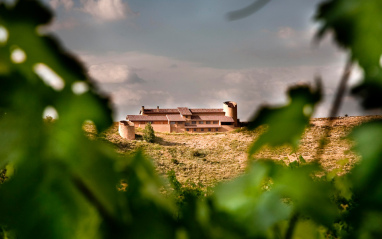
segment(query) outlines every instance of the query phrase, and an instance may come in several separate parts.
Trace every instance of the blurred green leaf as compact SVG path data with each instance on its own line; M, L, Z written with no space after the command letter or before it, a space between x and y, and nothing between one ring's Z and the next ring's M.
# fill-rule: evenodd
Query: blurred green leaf
M85 137L82 127L85 120L92 120L100 132L112 124L109 101L99 93L86 74L83 67L73 56L66 52L52 36L40 34L39 27L51 21L52 14L36 0L18 0L13 6L0 1L0 30L6 33L6 39L0 39L0 162L1 175L0 196L0 238L199 238L382 238L382 181L380 177L382 150L382 122L373 122L357 128L351 135L356 143L355 149L362 157L361 162L353 168L350 174L339 177L346 160L338 162L339 168L329 173L324 172L318 165L307 163L302 156L287 166L268 161L257 161L250 164L246 173L236 179L219 184L212 195L204 195L199 185L189 182L182 185L171 171L169 178L177 197L181 196L183 204L175 203L164 180L157 174L151 161L140 150L130 157L117 157L114 149L95 139L91 140ZM381 29L381 5L378 1L330 0L321 5L317 18L323 22L321 34L334 28L337 41L351 51L353 61L358 61L365 71L364 95L367 101L379 99L381 45L378 41ZM289 90L290 103L281 107L263 107L248 125L251 130L265 123L267 130L251 147L248 153L252 154L265 144L275 146L289 144L295 148L321 95L320 85L314 90L307 86L295 86ZM258 1L242 11L236 12L236 17L242 17L255 11L267 1ZM50 123L43 119L43 113L48 107L55 108L59 117ZM54 73L57 77L47 78L43 71ZM74 90L79 86L82 90Z
M312 178L314 174L322 170L319 166L312 164L306 165L287 170L284 168L279 168L277 173L274 178L274 184L273 188L285 197L290 198L296 211L303 216L307 216L320 225L330 226L339 216L339 212L335 204L330 200L330 195L334 193L334 189L330 183Z
M316 224L310 220L302 219L304 220L299 220L296 227L293 238L300 239L298 238L305 239L324 239L328 238L325 234L325 233L320 231L320 226Z
M317 82L317 86L315 90L313 90L308 86L296 86L289 89L288 94L290 101L288 105L280 107L271 107L263 106L250 121L248 127L250 130L264 124L268 126L267 130L258 138L256 142L251 145L249 149L249 155L251 155L261 148L260 147L267 144L271 146L280 146L284 144L289 144L296 148L300 138L305 128L308 124L314 108L316 104L321 99L321 87L319 82Z
M356 0L332 0L324 2L320 5L315 18L321 23L321 27L318 33L318 39L328 32L333 32L337 44L349 50L352 60L360 65L363 70L363 83L353 89L353 93L361 97L363 101L362 105L367 108L382 107L382 97L380 93L382 90L382 69L380 63L382 52L382 45L380 41L382 37L382 2L379 0L370 0L366 1Z
M65 51L53 37L39 34L39 26L49 23L52 17L51 13L37 1L29 0L20 0L9 6L4 1L0 2L0 27L7 32L7 40L0 42L0 110L2 114L0 121L0 168L9 165L11 176L0 188L0 224L9 226L19 238L100 238L104 233L101 228L121 219L123 204L116 188L119 179L114 168L115 153L104 145L89 141L84 135L81 128L84 120L91 120L95 122L99 130L106 129L112 122L108 101L97 93L95 88L86 75L82 66L75 58ZM43 120L43 112L49 106L57 110L59 118L54 124L45 124ZM41 72L40 66L55 73L56 77L48 77ZM72 87L79 83L85 86L83 92L74 91Z
M299 157L299 161L302 163L306 163L306 161L303 157L303 156L300 155Z
M353 169L352 176L354 181L354 185L356 190L367 190L373 192L380 186L379 183L382 183L382 180L380 180L380 172L382 169L382 162L379 160L382 156L382 142L381 138L382 132L382 121L378 121L365 124L362 126L353 130L350 136L353 139L357 142L354 148L362 157L362 163L357 167Z
M288 219L291 213L292 208L284 203L283 202L280 194L274 191L264 191L264 186L267 181L270 180L273 170L273 164L261 163L260 162L252 164L248 173L230 182L222 184L215 189L215 194L213 195L213 199L216 204L217 209L223 211L232 216L232 219L235 223L244 227L249 235L256 236L263 236L267 235L274 225Z
M135 238L173 238L176 232L175 207L172 198L166 198L161 192L164 186L163 179L158 176L151 161L138 150L133 156L119 164L118 169L125 184L127 184L125 191L120 193L125 198L126 208L129 213L124 215L125 217L118 231L114 230L112 236L120 238L130 237ZM148 231L148 224L150 227Z
M36 115L42 116L42 110L49 105L55 107L62 122L66 122L68 126L80 128L85 120L92 120L96 125L100 131L104 130L112 123L111 112L106 100L95 93L95 89L93 84L88 78L82 65L70 54L63 49L54 37L40 34L39 27L50 22L52 14L37 1L29 0L20 0L12 7L8 6L3 2L0 3L0 26L3 26L8 32L8 38L6 43L0 46L1 52L9 57L2 57L0 61L0 68L5 72L4 76L12 78L11 82L2 81L2 84L8 84L0 88L0 93L7 95L16 93L10 90L18 80L21 81L21 77L28 80L24 84L25 88L29 88L30 99L33 99L41 104L39 111L36 111ZM40 84L47 81L42 78L38 77L41 66L46 66L42 69L49 69L55 73L58 77L50 81L49 88L43 88ZM81 94L74 93L72 89L75 84L80 82L89 89ZM12 57L17 49L25 54L25 60L16 63ZM21 107L25 107L25 103L32 103L24 100ZM18 83L15 90L21 90L18 89L21 82ZM19 75L14 75L14 71L18 71ZM27 96L22 96L19 101ZM7 99L14 99L14 96Z

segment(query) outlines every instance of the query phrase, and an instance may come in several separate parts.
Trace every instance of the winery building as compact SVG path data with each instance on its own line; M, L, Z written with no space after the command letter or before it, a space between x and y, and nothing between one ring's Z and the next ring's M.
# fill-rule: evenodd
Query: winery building
M181 133L185 132L194 133L221 132L230 131L240 126L240 121L237 117L237 103L231 101L223 102L223 108L217 109L206 109L181 107L170 109L162 109L158 107L153 109L147 109L143 105L138 115L126 115L126 121L120 121L120 134L121 132L121 126L123 132L128 131L126 127L130 129L139 128L144 128L146 124L150 122L154 130L158 132L177 133ZM128 138L130 137L125 137L121 133L121 137Z

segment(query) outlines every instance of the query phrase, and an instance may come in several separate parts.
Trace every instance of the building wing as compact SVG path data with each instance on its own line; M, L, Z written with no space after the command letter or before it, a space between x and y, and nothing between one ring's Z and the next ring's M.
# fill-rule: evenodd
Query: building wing
M190 109L190 110L192 114L205 113L224 113L223 109L203 109L199 108L201 109Z
M162 109L157 106L157 108L151 108L147 109L143 105L139 115L127 115L126 119L134 124L135 127L144 128L147 122L151 122L155 131L164 132L183 132L187 131L192 132L223 132L232 130L236 127L240 126L240 122L237 116L237 103L232 101L227 101L223 103L223 109L213 108L215 109L199 108L191 109L187 107L182 107Z
M185 122L186 120L180 115L166 115L166 116L168 120L168 121L177 122Z
M158 109L143 109L143 113L146 114L165 114L163 115L170 114L179 114L179 113L178 109L160 109L156 108Z
M126 119L132 122L142 121L146 122L159 121L168 121L168 118L165 116L156 116L138 115L127 115Z
M179 107L177 108L180 114L184 116L188 116L192 115L191 111L186 107Z
M230 123L228 122L234 122L234 119L232 117L226 116L216 116L200 115L193 115L192 117L191 115L191 120L195 120L212 121L217 121Z

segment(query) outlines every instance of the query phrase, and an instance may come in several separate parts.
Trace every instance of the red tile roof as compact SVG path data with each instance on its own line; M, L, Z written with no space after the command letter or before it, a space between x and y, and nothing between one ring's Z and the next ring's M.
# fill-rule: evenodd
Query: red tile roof
M215 113L224 112L223 109L191 109L189 110L193 113Z
M222 113L224 112L223 109L201 109L203 108L195 109L190 109L186 107L179 107L176 109L144 109L144 114L159 114L157 113L164 114L176 114L180 113L183 115L190 115L193 113Z
M154 116L138 115L127 115L126 119L133 122L134 121L168 121L168 118L165 116Z
M234 122L233 118L232 117L224 116L210 116L198 115L194 115L196 116L191 116L191 119L194 120L198 120L213 121L230 122Z
M192 115L191 111L186 107L178 107L178 109L180 113L181 114L186 116L187 115Z
M169 121L186 121L184 118L179 115L166 115L166 117L167 117Z
M178 109L144 109L144 114L155 114L159 113L164 114L179 114L179 113Z

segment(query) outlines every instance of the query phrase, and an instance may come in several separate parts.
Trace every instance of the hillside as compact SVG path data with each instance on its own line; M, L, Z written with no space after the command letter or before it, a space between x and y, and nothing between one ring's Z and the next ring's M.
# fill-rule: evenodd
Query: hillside
M195 183L201 183L206 186L212 185L219 181L230 179L244 172L247 162L247 148L261 133L262 129L258 129L252 132L245 130L239 130L227 133L183 134L156 133L157 137L154 144L147 143L142 140L142 132L136 132L137 139L133 141L123 140L118 133L118 123L115 123L113 127L98 137L100 137L112 143L116 148L117 152L123 156L130 153L139 148L144 149L146 154L150 156L153 160L159 173L164 174L170 170L174 170L179 181L184 183L188 180ZM326 139L329 142L322 152L320 162L325 170L330 171L338 167L337 162L343 159L346 159L345 169L348 170L360 159L351 149L353 143L349 140L345 138L351 130L354 127L368 121L382 118L381 116L362 116L358 117L343 117L335 118L331 127L328 126L329 120L325 118L312 119L310 125L306 130L301 141L300 146L296 152L292 152L290 147L285 146L272 149L265 147L253 157L257 159L263 158L275 160L281 160L288 164L297 159L300 155L307 161L311 161L319 148L319 142L327 129L331 129L330 133ZM86 125L85 130L90 133L94 131L90 125Z

